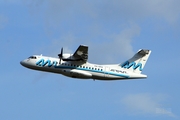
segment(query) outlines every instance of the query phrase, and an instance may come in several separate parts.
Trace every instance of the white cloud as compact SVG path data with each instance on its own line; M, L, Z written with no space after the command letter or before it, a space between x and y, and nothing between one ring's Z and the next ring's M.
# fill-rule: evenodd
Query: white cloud
M72 34L66 34L66 35L59 37L61 38L56 39L52 39L48 45L46 46L42 45L44 46L38 48L40 49L34 52L40 53L38 52L43 53L45 51L46 51L46 55L48 55L54 57L58 57L59 52L60 53L62 46L63 48L63 53L72 53L74 52L73 47L75 43L76 45L76 39L74 35ZM77 47L79 46L74 46ZM79 45L78 43L77 45Z
M60 37L52 38L52 43L56 42L57 44L53 46L51 50L54 50L53 55L56 55L56 51L59 51L60 47L65 47L69 51L73 52L79 44L86 44L90 46L90 61L94 62L103 63L108 63L121 62L125 56L125 58L131 57L133 54L132 40L137 36L140 35L140 27L137 23L144 20L151 19L159 20L154 18L162 19L170 23L175 23L179 18L180 12L179 1L175 0L153 0L149 1L139 0L135 1L131 0L107 0L101 1L65 0L36 0L28 0L29 5L31 10L38 11L33 13L39 14L36 17L40 16L44 19L41 19L45 26L47 33L58 33ZM130 20L133 23L129 23ZM129 27L124 27L126 25ZM57 49L53 49L56 47Z
M170 108L163 107L162 104L165 100L167 97L165 95L159 94L154 95L146 93L142 93L144 94L130 94L125 96L122 100L122 104L124 104L127 109L128 113L131 114L137 115L140 114L158 115L164 115L172 117L176 117L176 114L175 116L173 112L172 114L172 109Z
M134 54L132 44L133 39L140 34L140 27L138 25L131 23L130 23L128 27L126 27L121 31L117 34L110 35L106 35L107 38L109 38L109 41L102 41L101 43L97 44L98 43L93 43L91 44L92 48L90 48L92 51L90 58L92 58L92 60L101 63L116 63L125 62L120 60L124 60L130 57Z
M88 19L94 19L96 22L109 21L109 22L125 20L126 21L130 20L136 22L134 21L150 18L152 19L157 18L165 19L167 22L172 23L177 22L180 16L180 6L179 8L180 1L176 0L150 0L152 1L139 0L133 1L135 0L107 0L96 2L98 1L88 1L78 0L74 1L70 0L53 0L49 1L45 0L29 0L29 4L31 9L38 10L35 8L40 7L44 10L43 13L46 17L45 22L54 26L55 26L63 21L61 20L68 19L75 19L81 15L81 18L87 16L90 18ZM43 7L40 6L42 5Z
M49 53L46 53L52 56L57 56L58 52L60 52L61 47L65 48L64 49L64 53L72 53L72 55L80 44L88 45L89 47L89 59L88 61L95 63L103 64L108 63L116 63L125 62L120 60L125 60L130 57L134 54L132 45L131 45L134 38L140 34L140 27L137 25L133 23L129 23L129 26L126 27L121 31L117 34L112 34L104 36L106 37L110 40L109 41L93 42L89 39L88 38L80 39L76 37L72 34L69 34L62 36L58 39L53 39L51 43L49 44L47 48L43 46L43 50L42 51L45 49L49 51ZM86 41L83 40L86 39Z
M112 1L106 0L106 2L103 2L101 6L103 6L95 9L98 11L97 14L102 17L108 19L108 18L117 19L131 20L135 21L144 19L148 18L149 19L153 19L158 18L165 19L167 22L172 23L177 22L180 16L180 9L178 5L180 4L180 1L176 0L165 0L167 1L161 0L150 0L152 1L139 0L133 1L135 0L110 0Z

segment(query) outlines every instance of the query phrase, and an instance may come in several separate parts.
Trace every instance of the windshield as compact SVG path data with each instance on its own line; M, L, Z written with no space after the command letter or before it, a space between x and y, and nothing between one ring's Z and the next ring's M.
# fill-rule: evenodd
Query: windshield
M35 56L31 56L27 59L36 59L36 57Z

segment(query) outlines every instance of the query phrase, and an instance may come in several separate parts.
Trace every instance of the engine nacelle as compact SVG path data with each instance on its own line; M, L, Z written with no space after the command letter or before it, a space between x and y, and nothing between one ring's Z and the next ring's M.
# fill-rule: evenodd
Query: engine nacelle
M77 61L77 58L75 58L74 59L73 54L63 54L62 59L64 61Z
M88 73L88 72L75 69L70 70L68 69L64 69L63 71L62 69L63 75L64 75L75 78L79 78L86 79L92 78L92 74Z

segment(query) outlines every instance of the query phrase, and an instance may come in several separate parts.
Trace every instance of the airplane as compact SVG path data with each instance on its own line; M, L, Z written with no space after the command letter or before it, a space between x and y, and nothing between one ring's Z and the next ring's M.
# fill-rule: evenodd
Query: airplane
M103 80L109 81L110 80L115 80L134 79L138 79L147 78L147 75L141 73L151 53L151 50L144 49L140 49L133 57L122 63L118 64L112 64L104 65L94 64L87 62L88 58L88 46L84 45L80 45L76 51L72 54L64 54L63 51L63 47L61 50L60 54L58 54L58 58L56 58L40 55L33 55L26 59L20 62L21 65L28 68L35 70L49 72L61 74L68 77L84 79Z

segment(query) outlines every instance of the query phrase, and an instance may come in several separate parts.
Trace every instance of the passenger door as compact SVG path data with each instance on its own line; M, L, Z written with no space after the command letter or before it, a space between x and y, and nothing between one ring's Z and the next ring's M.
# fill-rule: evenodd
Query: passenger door
M109 67L105 67L104 70L104 76L105 78L109 77Z

